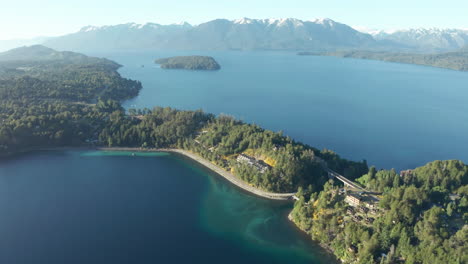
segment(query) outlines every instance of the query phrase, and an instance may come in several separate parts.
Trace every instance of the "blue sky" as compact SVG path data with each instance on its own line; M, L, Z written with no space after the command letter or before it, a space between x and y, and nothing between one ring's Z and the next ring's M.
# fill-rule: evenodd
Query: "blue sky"
M416 27L468 28L468 0L462 0L324 0L320 1L312 0L131 0L6 0L0 5L0 39L27 38L38 36L51 36L74 32L87 25L105 25L132 22L140 23L153 22L164 24L176 23L182 21L197 24L217 18L237 19L242 17L259 18L279 18L292 17L307 20L326 17L352 26L356 26L379 29L394 29Z

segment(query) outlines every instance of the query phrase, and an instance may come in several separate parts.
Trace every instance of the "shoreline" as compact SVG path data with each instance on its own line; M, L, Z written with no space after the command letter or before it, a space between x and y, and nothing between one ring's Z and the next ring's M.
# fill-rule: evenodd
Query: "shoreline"
M468 70L450 67L433 65L429 64L416 63L412 62L408 62L393 60L374 58L366 58L357 56L355 57L351 56L347 56L328 54L319 54L321 53L313 54L301 54L301 52L295 54L298 56L305 56L305 57L309 56L328 57L332 57L344 59L352 59L361 60L374 61L399 64L408 65L427 67L438 69L448 70L458 72L468 72Z
M272 200L292 200L292 196L296 193L276 193L264 191L248 184L231 173L214 164L202 157L197 154L185 150L173 148L142 149L138 148L116 147L97 147L96 150L107 151L121 151L144 152L163 152L174 153L179 154L192 160L214 172L228 181L232 184L249 193L264 198Z
M290 211L290 212L287 216L288 221L300 232L301 232L306 236L308 236L311 241L317 245L328 254L333 257L333 261L337 261L334 263L344 263L343 260L338 258L334 253L333 249L328 245L319 241L315 240L314 240L310 237L310 233L303 229L296 223L292 217L292 211Z
M144 149L136 147L107 147L85 146L77 146L75 147L52 147L23 149L23 150L15 152L10 152L6 157L12 156L16 154L24 154L39 151L71 151L75 150L88 151L106 151L110 152L114 151L133 152L150 152L154 153L158 152L173 153L178 154L189 159L210 170L219 176L222 177L241 190L257 197L271 200L282 201L293 201L292 196L297 193L275 193L264 191L249 185L229 172L214 164L195 153L185 150L173 148L156 148ZM312 240L317 246L325 252L332 261L338 261L335 263L342 263L342 261L338 260L332 249L326 245L313 240ZM299 227L293 220L291 216L291 210L285 217L287 221L291 223L295 228L305 236L310 236L307 232Z
M144 149L136 147L107 147L85 146L77 146L75 147L53 147L33 148L21 150L20 151L7 153L6 157L15 155L16 154L27 153L37 151L50 151L83 150L112 151L141 152L160 152L175 153L181 155L190 159L205 167L244 191L262 198L273 200L292 200L292 197L297 193L276 193L264 191L248 184L231 173L212 163L199 155L186 150L171 148L156 148Z

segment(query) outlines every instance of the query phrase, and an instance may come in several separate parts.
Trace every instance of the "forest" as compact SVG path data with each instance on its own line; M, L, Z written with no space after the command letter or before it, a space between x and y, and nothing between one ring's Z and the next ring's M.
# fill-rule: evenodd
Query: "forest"
M3 100L0 103L0 146L4 155L20 151L43 147L74 146L93 146L153 148L183 148L194 152L230 171L247 182L261 189L278 192L295 192L300 185L319 191L328 177L319 161L326 160L329 167L353 179L367 172L367 162L355 162L346 160L329 150L319 150L295 141L279 132L275 132L263 129L255 125L245 123L228 116L216 116L198 111L181 111L176 109L156 107L152 109L123 109L120 101L136 96L141 88L141 83L120 77L116 70L121 66L105 59L88 58L72 53L59 53L41 46L36 46L23 50L0 55L0 95ZM268 163L270 168L263 173L250 166L235 161L238 154L248 154ZM22 53L27 53L33 60L23 57Z
M150 109L123 109L121 101L136 96L141 88L140 82L122 78L116 71L120 65L104 59L85 58L69 53L60 54L39 48L41 52L27 51L35 55L33 60L9 54L8 60L0 60L0 157L40 148L78 146L83 147L114 146L143 148L180 148L194 152L220 166L252 185L265 190L277 192L296 192L300 199L295 204L291 216L292 220L314 240L331 249L338 258L348 263L467 263L468 219L468 166L459 161L435 161L419 168L399 173L394 170L377 170L373 167L368 168L366 160L358 162L346 160L330 150L321 150L295 141L281 132L270 131L253 124L248 124L226 115L217 116L201 111L187 111L157 107ZM368 190L378 193L379 199L378 208L371 211L373 222L366 222L353 216L358 208L351 208L346 202L340 183L329 180L323 166L323 161L330 168L352 180L356 180ZM262 164L265 170L237 161L240 154ZM365 212L366 219L371 217Z
M168 69L175 69L198 70L218 70L222 67L218 63L213 57L205 56L175 56L177 57L164 58L155 60L155 63L161 65L161 68Z
M468 262L468 198L468 166L459 161L451 160L449 161L435 161L413 170L404 171L400 175L393 170L377 170L372 166L368 173L356 180L371 190L381 192L378 208L374 210L354 208L344 201L346 194L340 194L340 186L332 181L326 183L322 192L314 192L304 189L299 190L300 199L295 205L291 216L294 222L314 239L332 250L337 257L347 263L430 263L435 264L442 263L459 264ZM364 210L363 218L373 218L374 222L366 222L354 216L358 210Z

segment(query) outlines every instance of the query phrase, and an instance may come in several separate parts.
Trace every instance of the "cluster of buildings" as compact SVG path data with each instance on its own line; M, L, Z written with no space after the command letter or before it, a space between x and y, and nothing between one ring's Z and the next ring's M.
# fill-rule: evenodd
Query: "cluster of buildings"
M353 194L347 194L345 198L345 202L346 202L351 206L355 207L360 206L361 202L361 197L357 195Z
M356 211L353 207L351 207L346 210L347 214L351 216L351 219L355 222L359 222L363 221L368 224L372 224L374 222L375 218L368 216L367 214L369 211L370 210L364 207L358 207ZM356 213L361 213L361 215L360 215ZM364 214L366 215L364 216L360 216Z
M355 207L361 207L371 209L376 209L378 200L362 193L348 193L345 198L345 202L349 204L350 206Z
M240 154L237 158L237 162L247 164L256 168L261 172L259 173L265 173L269 168L270 170L270 166L263 161L262 160L258 160L253 157L244 154Z
M346 210L347 214L351 216L351 219L355 222L363 222L367 224L372 224L376 220L372 217L368 216L368 212L369 213L376 215L379 213L377 206L378 200L372 196L366 195L363 193L347 193L345 198L345 202L351 206Z

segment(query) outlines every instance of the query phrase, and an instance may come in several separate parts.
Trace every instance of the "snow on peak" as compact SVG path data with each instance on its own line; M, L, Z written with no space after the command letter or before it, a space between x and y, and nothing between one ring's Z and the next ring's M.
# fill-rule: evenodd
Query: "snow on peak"
M335 23L332 19L326 18L318 18L312 21L312 22L316 24L327 25L333 25Z
M130 23L128 24L129 28L140 29L144 27L145 26L144 24Z
M249 24L260 24L266 26L281 26L291 24L295 26L302 26L304 22L298 19L290 18L274 18L260 19L240 18L242 19L233 20L233 23L236 24L246 25Z
M401 31L400 29L381 29L371 28L363 26L352 26L352 28L362 33L365 33L374 36L379 35L383 35L392 34L396 32Z
M80 32L87 32L94 31L99 29L99 27L90 25L88 26L84 26L86 27L81 28Z
M189 23L185 21L181 21L181 22L171 24L171 25L178 26L191 26L191 24L189 24Z
M367 33L373 35L382 35L386 34L389 35L397 33L402 33L418 35L431 35L450 34L457 33L465 31L466 32L468 30L460 29L453 29L431 28L418 28L396 29L375 29L357 26L352 27L360 32Z
M144 27L151 28L155 29L160 27L160 25L155 23L149 23L151 22L147 23L144 25Z
M187 22L181 21L179 22L174 23L171 25L181 26L179 25L183 25Z
M244 17L244 18L239 19L235 20L234 21L235 24L250 24L254 23L254 20L249 18Z
M292 18L286 18L284 19L280 19L279 23L277 24L280 25L285 25L290 23L291 24L295 26L303 26L303 22L301 20Z

